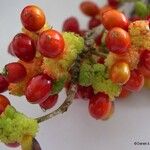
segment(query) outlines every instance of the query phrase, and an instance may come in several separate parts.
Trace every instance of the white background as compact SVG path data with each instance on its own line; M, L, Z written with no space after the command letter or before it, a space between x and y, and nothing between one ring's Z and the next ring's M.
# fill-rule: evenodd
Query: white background
M120 101L116 101L116 107L114 116L110 120L106 121L97 121L90 117L88 113L88 102L82 101L75 101L67 113L56 117L44 123L40 126L40 130L37 136L37 138L41 144L42 150L149 150L150 146L135 146L133 142L150 142L150 94L149 90L145 90L140 93L134 94L127 99ZM47 17L48 22L55 28L60 30L64 19L70 16L76 16L79 18L82 28L85 28L88 18L81 14L78 8L78 6L81 0L36 0L32 1L28 0L0 0L1 4L0 5L0 61L1 69L6 63L16 60L7 54L7 47L9 42L14 35L19 32L21 27L20 18L19 14L24 7L28 4L36 4L40 6L45 12ZM34 106L27 103L24 97L20 98L9 96L12 102L17 108L19 110L24 112L30 116L38 116L43 114L39 107L35 105ZM0 150L10 150L10 149L1 144L0 145ZM61 94L58 105L60 105L64 98L64 94ZM105 2L101 0L97 0L98 4L101 5ZM19 148L15 150L19 150Z

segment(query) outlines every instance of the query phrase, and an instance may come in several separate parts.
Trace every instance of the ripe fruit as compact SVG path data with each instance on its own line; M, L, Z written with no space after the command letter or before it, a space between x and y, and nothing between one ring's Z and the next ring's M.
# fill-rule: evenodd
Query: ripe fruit
M92 87L91 86L87 87L79 85L78 84L77 89L76 98L89 99L94 95L94 92Z
M25 68L22 64L15 62L11 63L10 63L6 65L5 64L6 76L7 80L11 83L15 83L20 81L25 78L25 77L27 73Z
M118 98L122 98L120 99L125 98L127 97L132 93L123 86L122 87L121 92Z
M88 25L89 29L94 29L92 28L96 27L101 24L101 22L99 18L94 17L89 20L89 24Z
M80 9L85 15L93 17L97 15L99 13L99 9L97 5L93 2L89 1L85 1L80 4Z
M24 61L28 61L26 62L33 60L33 59L35 56L36 51L35 48L34 43L30 37L23 33L20 33L18 34L13 38L12 43L12 48L15 55L20 59Z
M26 97L29 102L35 104L44 102L49 96L50 93L52 89L52 82L50 77L46 75L42 74L43 75L38 75L32 78L30 82L28 84L26 89L25 94Z
M127 52L129 47L130 47L130 37L128 33L129 32L127 32L124 30L120 28L116 27L112 29L108 32L108 33L106 37L106 42L105 40L107 48L112 52L121 55L119 54L123 54Z
M121 85L124 84L129 80L130 76L130 70L129 66L126 62L122 61L118 61L120 62L116 62L111 68L110 73L110 78L114 83L121 84Z
M43 32L42 32L39 37L37 43L37 48L40 52L40 53L46 57L48 57L52 58L56 57L62 53L63 52L64 48L65 45L64 40L61 34L58 32L54 30L47 30Z
M108 0L109 5L111 5L113 7L117 7L119 4L119 0Z
M8 88L9 83L8 82L4 76L0 75L0 93L5 92Z
M79 32L79 23L77 19L78 18L72 17L70 17L64 21L62 30L68 32L73 32L78 34Z
M101 8L100 9L100 13L99 16L100 14L100 18L102 21L102 17L104 13L113 9L110 5L106 5Z
M26 7L22 10L21 15L21 20L23 25L27 30L32 31L37 31L39 30L44 26L45 22L45 17L44 13L39 7L32 5Z
M10 106L10 101L4 96L0 94L0 114L2 114L5 110L5 109L9 104Z
M148 50L144 50L141 55L140 58L140 64L142 65L149 70L150 70L150 51Z
M12 148L16 148L20 146L20 144L16 142L12 143L6 144L5 145Z
M40 107L45 110L52 108L57 102L58 98L58 94L54 95L50 95L44 102L40 103Z
M92 117L94 117L96 119L100 119L104 120L108 117L111 112L112 114L112 106L113 104L109 99L108 95L99 92L90 99L89 107L89 111Z
M12 43L12 41L9 45L7 50L10 55L15 56L14 51L13 53Z
M128 20L124 14L116 10L112 9L113 10L110 10L104 13L102 17L102 23L107 30L109 30L115 27L119 27L123 29L127 30L128 28L129 23Z
M102 41L103 33L99 34L95 39L96 45L99 46L100 46L100 45Z
M139 71L143 73L142 74L145 76L143 77L150 78L150 70L149 70L144 66L139 63L138 68Z
M131 75L128 81L124 86L127 90L134 92L136 92L140 91L144 84L144 76L143 75L139 70L135 69L136 70L131 71Z

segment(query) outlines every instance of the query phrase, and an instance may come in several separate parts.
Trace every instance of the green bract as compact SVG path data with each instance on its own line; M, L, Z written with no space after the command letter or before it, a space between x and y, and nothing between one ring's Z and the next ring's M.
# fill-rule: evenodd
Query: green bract
M58 80L54 81L52 90L52 94L58 94L63 88L67 79L67 77L65 76L63 77Z
M36 134L38 130L38 125L37 121L31 118L29 118L23 114L15 110L15 108L11 106L7 106L4 113L1 114L0 119L0 141L4 143L12 143L16 142L21 143L22 140L24 136L28 135L34 137L35 137Z
M95 93L101 92L105 92L103 93L108 94L111 100L114 100L115 97L119 96L119 95L121 91L121 87L119 85L115 84L109 79L108 80L107 67L102 64L90 64L84 63L81 65L79 79L79 84L83 86L88 86L92 85L93 88Z
M68 70L69 70L71 66L74 62L78 55L79 54L81 53L84 47L84 39L78 35L77 34L64 32L63 35L62 33L65 43L65 47L64 51L61 56L60 56L56 58L44 58L43 61L42 67L47 74L57 79L59 79L63 77L68 75Z

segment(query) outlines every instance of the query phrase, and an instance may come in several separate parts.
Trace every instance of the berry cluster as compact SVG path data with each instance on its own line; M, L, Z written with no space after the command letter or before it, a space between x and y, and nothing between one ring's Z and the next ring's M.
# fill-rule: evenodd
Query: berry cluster
M88 29L84 30L80 29L79 23L76 17L71 17L65 20L62 28L63 32L61 33L55 30L47 24L44 12L39 7L32 5L26 7L21 11L22 32L16 34L9 45L8 50L9 54L18 58L20 60L5 65L3 71L0 75L0 94L8 90L12 94L18 96L25 96L28 102L32 104L38 104L42 109L47 110L53 107L57 102L59 94L64 87L66 90L67 102L65 103L53 113L53 112L49 115L34 119L29 118L15 110L11 105L9 100L4 95L0 95L0 129L4 132L0 136L0 140L9 146L13 147L21 144L23 150L26 150L27 143L29 143L33 146L31 142L34 138L37 131L38 125L42 120L46 120L60 113L65 112L71 103L72 99L72 94L70 97L70 93L73 93L73 98L77 99L79 98L89 100L89 112L92 117L96 119L106 120L110 118L114 111L115 102L113 101L117 98L124 98L133 92L139 92L145 84L146 86L150 87L150 18L149 6L141 2L135 2L135 15L130 18L126 17L126 15L117 9L123 3L118 0L108 0L108 5L100 7L95 3L90 1L85 1L80 4L80 9L82 13L89 17ZM9 129L10 135L6 134L8 133L5 124L9 121ZM76 87L74 91L72 91L72 86ZM16 130L18 134L13 134ZM16 126L11 127L12 123ZM144 13L140 8L144 9ZM23 121L25 124L21 125Z

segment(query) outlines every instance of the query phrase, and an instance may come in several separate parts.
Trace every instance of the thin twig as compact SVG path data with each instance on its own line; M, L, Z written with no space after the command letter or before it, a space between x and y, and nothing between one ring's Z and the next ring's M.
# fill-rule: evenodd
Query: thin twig
M74 84L68 91L67 96L64 102L59 108L52 112L44 116L37 118L36 119L38 123L40 123L49 119L59 114L62 114L67 111L69 107L72 103L75 96L76 91L76 87Z

